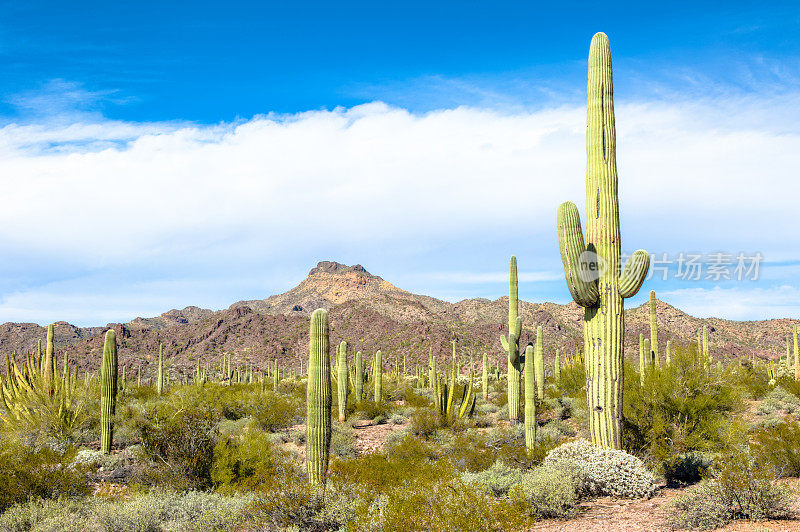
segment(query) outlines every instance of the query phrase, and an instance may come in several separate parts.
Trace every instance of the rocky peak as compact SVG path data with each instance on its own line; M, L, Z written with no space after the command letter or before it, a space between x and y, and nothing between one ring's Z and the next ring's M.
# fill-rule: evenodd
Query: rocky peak
M336 274L345 274L350 272L354 272L357 274L361 274L367 277L374 277L362 265L358 264L353 266L349 266L333 261L320 261L317 266L311 269L308 275L310 277L321 273Z

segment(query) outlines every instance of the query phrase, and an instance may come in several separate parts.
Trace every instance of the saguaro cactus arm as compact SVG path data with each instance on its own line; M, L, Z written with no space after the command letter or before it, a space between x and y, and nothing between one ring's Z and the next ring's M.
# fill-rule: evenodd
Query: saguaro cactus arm
M592 270L598 268L597 261L589 260L580 221L580 216L576 205L571 202L563 202L558 209L557 218L559 245L567 285L575 302L584 307L590 307L596 303L599 297L596 280L591 278Z
M626 263L619 277L619 293L622 298L629 298L634 296L638 292L646 277L649 268L650 256L645 250L640 249L635 251Z

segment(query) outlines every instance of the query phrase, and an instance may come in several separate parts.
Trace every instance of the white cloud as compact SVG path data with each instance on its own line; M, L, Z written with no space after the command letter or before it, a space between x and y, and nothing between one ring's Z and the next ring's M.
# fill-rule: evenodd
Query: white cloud
M658 297L664 301L687 312L696 317L713 317L738 320L769 319L779 317L795 317L800 315L800 289L794 286L783 285L765 288L736 286L729 288L690 288L659 292Z
M268 115L230 124L129 123L103 120L72 123L10 124L0 130L0 243L89 270L183 265L190 277L194 262L223 265L254 254L269 261L286 255L319 257L320 249L386 247L400 241L450 240L469 250L474 235L555 235L555 209L564 199L583 204L585 165L585 111L582 106L508 112L463 107L416 114L377 102L357 107L284 116ZM767 102L745 98L697 102L669 101L617 104L618 154L624 247L644 247L655 252L757 250L796 259L800 253L796 233L796 154L800 152L800 127L786 119L798 114L796 94ZM548 243L521 241L515 244L537 257L547 257L543 268L558 267L557 251ZM498 274L461 272L446 281L453 283L499 282ZM550 280L535 275L526 281ZM387 279L392 272L376 271Z

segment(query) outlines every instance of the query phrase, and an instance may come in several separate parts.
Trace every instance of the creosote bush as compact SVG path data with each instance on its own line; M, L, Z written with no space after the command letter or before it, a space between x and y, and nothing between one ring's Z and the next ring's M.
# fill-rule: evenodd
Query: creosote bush
M789 493L785 487L775 484L775 476L770 467L752 456L740 451L736 451L720 460L711 471L711 478L704 480L687 493L675 499L672 504L675 511L669 513L672 526L679 529L715 529L737 519L782 519L790 516Z

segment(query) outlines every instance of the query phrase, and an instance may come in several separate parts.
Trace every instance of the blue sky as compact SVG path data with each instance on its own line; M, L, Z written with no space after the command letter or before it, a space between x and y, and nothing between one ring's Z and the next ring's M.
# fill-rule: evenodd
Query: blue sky
M82 2L78 7L52 2L4 2L0 31L0 174L5 194L0 203L0 321L68 321L85 326L125 320L191 304L220 309L237 300L259 298L291 288L319 259L361 264L402 288L452 300L505 295L508 256L518 255L525 300L567 302L556 243L555 210L561 200L583 201L586 52L593 32L604 31L610 36L614 63L623 241L626 251L642 247L658 254L763 254L758 281L675 279L648 281L664 299L696 315L750 319L800 315L800 252L796 227L796 153L800 153L800 9L791 2L772 2L768 9L751 2L684 2L662 6L491 2L318 3Z

